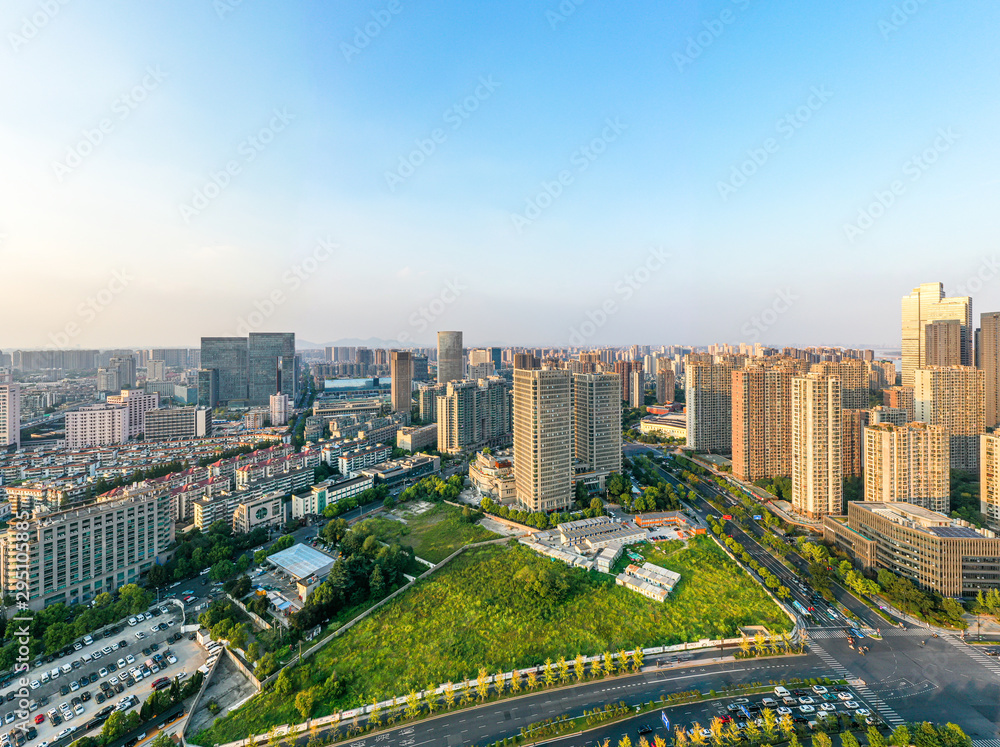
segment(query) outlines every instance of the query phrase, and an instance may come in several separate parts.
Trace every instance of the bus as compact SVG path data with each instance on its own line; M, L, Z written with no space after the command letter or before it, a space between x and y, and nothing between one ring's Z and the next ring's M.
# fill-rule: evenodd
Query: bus
M811 617L811 613L801 604L797 601L793 600L792 604L796 611L800 613L804 617Z

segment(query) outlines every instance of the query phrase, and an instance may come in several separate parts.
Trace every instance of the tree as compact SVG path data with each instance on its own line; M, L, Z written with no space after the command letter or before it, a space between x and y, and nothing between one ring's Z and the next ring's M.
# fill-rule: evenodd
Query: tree
M369 585L371 598L377 600L381 599L385 594L385 584L384 575L380 566L376 564L370 576Z
M831 738L824 732L820 731L815 733L812 740L813 747L833 747ZM908 747L908 741L904 747Z
M547 687L553 684L556 679L552 670L552 662L551 658L547 658L544 665L543 682Z
M421 710L419 697L416 691L411 689L410 693L407 695L406 700L407 707L404 713L405 717L409 719L413 719L419 716Z
M604 503L599 496L596 496L590 500L590 509L593 517L604 515Z
M740 644L739 643L740 650L744 657L748 657L750 652L750 639L744 634L742 634Z
M521 673L517 670L512 671L512 677L510 683L510 688L511 692L516 693L520 692L521 688Z
M605 674L610 675L614 673L614 657L612 653L606 651L603 655L603 669Z
M911 743L911 737L909 729L903 724L895 728L889 738L888 743L894 747L908 747ZM816 745L816 747L830 747L827 745Z
M443 690L445 703L448 708L452 708L455 704L455 698L453 686L451 682L448 682L443 685Z
M315 688L310 688L302 690L296 695L294 703L296 709L300 714L303 720L308 720L311 714L316 697Z
M869 747L886 747L886 740L878 729L874 726L870 726L866 733Z
M173 740L165 730L161 730L157 735L150 743L150 747L175 747Z
M859 747L859 743L857 739L850 730L846 730L841 735L841 741L842 747Z
M721 747L724 741L724 725L720 718L714 718L708 727L711 734L710 738L713 744L717 747Z
M637 648L633 653L631 658L632 662L632 672L639 672L643 664L643 652L641 648Z
M222 559L213 565L209 573L209 577L214 581L218 582L222 582L228 579L235 574L236 569L233 561L226 559Z
M569 666L564 656L560 656L558 662L559 680L562 682L567 682L569 678Z
M489 677L485 668L479 670L477 678L477 690L481 701L485 701L489 693Z
M619 673L624 673L627 671L629 662L629 657L624 649L620 649L618 652L617 668Z
M527 689L532 690L537 687L537 674L534 669L530 669L527 674Z
M702 732L702 728L698 722L694 722L690 730L691 744L695 747L704 747L706 740Z
M577 680L583 680L585 673L585 661L583 655L578 653L574 660L574 670Z
M293 684L289 675L289 670L287 668L282 670L275 681L275 690L279 695L284 696L288 695L292 690Z

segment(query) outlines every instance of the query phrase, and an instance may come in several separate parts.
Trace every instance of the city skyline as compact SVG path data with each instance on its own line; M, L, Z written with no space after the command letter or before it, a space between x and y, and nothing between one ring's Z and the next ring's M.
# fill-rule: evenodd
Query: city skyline
M858 7L759 6L743 0L671 8L511 3L500 9L447 3L433 10L387 0L341 9L183 3L100 16L84 7L58 5L50 18L34 0L16 0L4 25L9 69L0 88L10 102L3 124L0 259L10 276L39 279L6 287L2 309L14 319L0 346L192 345L200 335L227 336L290 329L316 343L352 336L432 344L435 329L461 329L477 344L600 345L618 340L865 344L896 339L897 298L929 276L943 281L949 294L975 296L976 312L1000 309L991 239L1000 147L991 139L999 83L987 74L999 59L992 35L1000 10L984 2L959 7L918 4L900 19L889 1ZM383 302L371 304L371 284L343 281L375 274ZM755 326L754 319L780 306L773 322ZM581 326L605 314L590 335Z

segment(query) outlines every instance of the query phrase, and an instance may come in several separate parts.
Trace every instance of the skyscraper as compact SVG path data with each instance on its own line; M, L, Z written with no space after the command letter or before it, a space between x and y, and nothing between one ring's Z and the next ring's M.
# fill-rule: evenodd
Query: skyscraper
M989 526L995 530L1000 530L1000 433L982 434L980 440L980 512L986 516Z
M869 405L869 369L863 360L847 358L836 362L822 362L814 364L809 370L838 378L841 384L841 401L843 409L867 409Z
M514 369L513 414L514 438L514 471L517 500L531 511L545 511L560 510L571 505L573 497L572 476L573 437L571 375L569 371L556 369Z
M987 428L992 428L1000 424L1000 312L981 313L981 323L977 350L978 366L983 370L984 376L985 402L985 424Z
M945 320L957 320L961 326L961 365L972 365L972 302L970 297L945 298L943 283L923 283L902 299L902 385L913 386L915 370L926 364L926 337L925 326L931 322Z
M863 477L864 449L864 429L869 424L870 414L868 409L846 409L842 410L842 424L841 428L842 436L842 477Z
M732 371L742 367L743 357L730 358L721 356L716 360L706 361L701 357L690 356L686 364L685 384L686 388L687 444L699 451L729 454L732 448Z
M931 321L924 326L924 359L921 366L939 366L962 365L962 326L958 319Z
M410 413L412 406L412 368L411 355L409 351L391 351L391 400L392 410L396 412Z
M737 478L751 482L761 479L789 475L791 471L791 385L792 371L787 367L753 365L732 371L732 461L733 473Z
M792 502L794 510L812 519L818 519L825 515L841 513L843 507L840 382L837 378L818 373L792 378L791 448Z
M197 381L198 389L198 405L212 409L217 406L219 398L219 371L216 369L199 369Z
M622 468L622 450L620 384L616 373L598 374L573 374L572 381L574 390L573 405L574 446L576 459L586 464L599 475L599 483L603 486L605 477L612 472L620 473Z
M950 436L950 463L952 469L975 470L979 469L979 436L985 432L985 412L984 371L968 366L950 366L922 368L915 370L914 387L915 419L934 425L943 426Z
M914 422L901 426L886 424L869 426L864 429L865 453L865 483L864 501L871 502L905 501L935 511L947 513L949 509L950 493L949 437L943 427Z
M512 428L510 385L497 377L481 380L452 381L447 384L445 393L437 398L436 411L438 430L438 450L445 453L459 453L489 446L509 446Z
M645 389L644 374L640 364L639 368L633 367L631 375L630 392L630 398L629 403L632 408L639 408L644 406L645 402Z
M295 333L263 333L249 332L247 356L248 368L247 376L248 388L247 397L251 405L262 406L269 405L270 395L277 393L293 394L283 388L282 375L288 373L291 381L287 383L294 389L294 373Z
M201 365L203 369L216 369L218 378L217 402L246 401L248 396L248 349L247 338L239 337L201 337Z
M111 357L109 363L109 368L117 369L118 373L118 383L121 389L131 389L135 387L136 383L136 361L133 355L129 354L120 356Z
M437 333L438 341L437 382L442 383L464 379L464 364L463 333L459 331L440 331Z
M675 375L669 360L663 359L657 359L656 382L656 401L660 404L672 404L675 398Z

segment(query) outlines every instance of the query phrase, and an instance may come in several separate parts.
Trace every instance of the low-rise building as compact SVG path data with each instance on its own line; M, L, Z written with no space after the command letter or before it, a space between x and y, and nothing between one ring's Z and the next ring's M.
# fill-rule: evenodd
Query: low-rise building
M432 424L423 426L409 426L400 428L397 434L397 447L411 452L415 452L432 447L437 443L437 424Z
M330 479L312 486L309 491L296 494L292 496L292 519L298 519L310 515L321 515L328 506L334 505L344 500L355 497L374 486L374 478L369 475L361 475L351 478Z
M686 415L682 413L673 413L665 415L653 415L642 418L639 424L640 433L647 434L652 434L679 439L686 439L687 433Z
M273 492L244 502L238 503L233 512L233 531L237 533L247 533L258 527L273 526L278 526L284 523L285 519L283 507L283 494L279 492Z
M632 520L636 525L642 528L648 528L666 526L685 527L688 523L687 517L681 511L671 511L669 512L660 512L640 514L634 516Z
M469 465L469 479L480 491L484 495L488 496L501 503L510 504L516 502L516 486L514 476L512 457L507 456L487 454L479 451L475 461Z
M392 450L390 446L382 444L372 446L343 453L338 457L338 467L341 474L347 476L353 476L363 468L372 466L388 460Z
M613 543L601 549L595 559L595 568L599 571L605 573L610 573L613 566L621 556L624 550L624 546L617 543Z
M875 570L884 568L913 581L920 586L950 597L973 597L980 591L1000 588L1000 538L991 530L977 529L968 523L922 507L902 502L848 502L847 516L825 516L823 522L824 539L849 554L865 569Z
M412 483L423 477L438 473L440 469L440 457L419 453L406 458L388 461L358 470L356 474L371 477L377 484L385 484L391 487L408 482Z
M211 435L212 420L210 411L205 408L193 407L146 410L144 414L144 437L146 441L163 440L176 440L190 438L201 438Z

